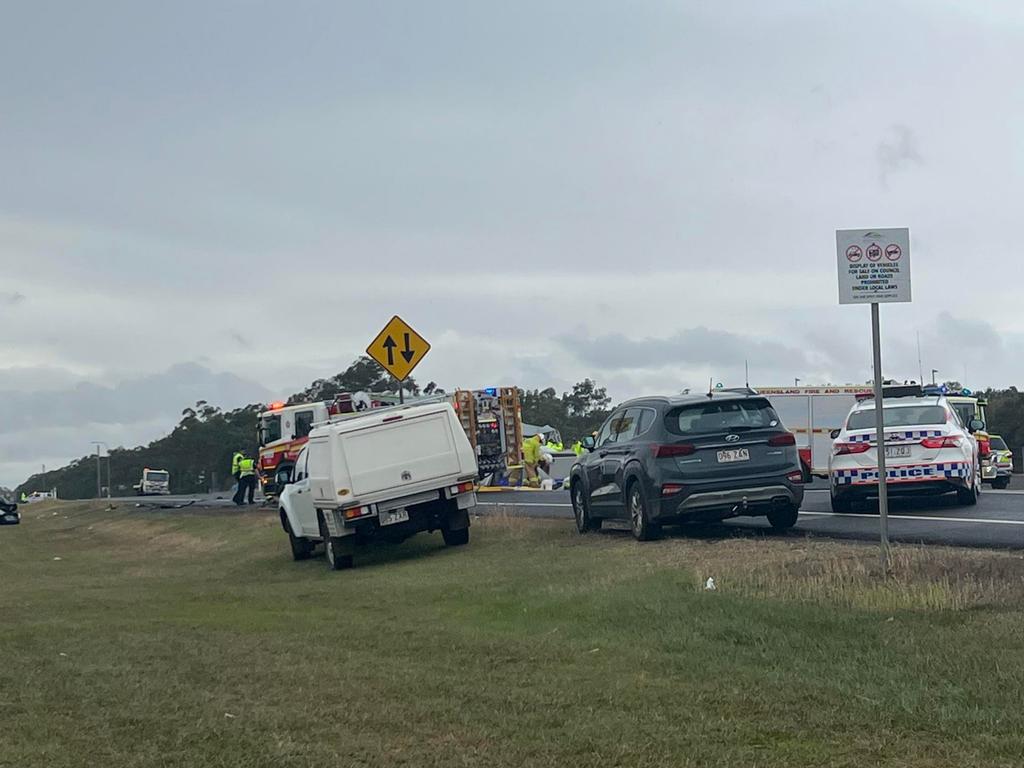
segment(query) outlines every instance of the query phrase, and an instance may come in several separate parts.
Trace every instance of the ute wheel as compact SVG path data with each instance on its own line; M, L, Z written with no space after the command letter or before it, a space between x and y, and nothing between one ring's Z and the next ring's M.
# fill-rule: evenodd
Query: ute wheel
M833 494L831 497L831 506L833 513L840 514L851 514L853 507L853 500L848 496L837 496Z
M799 509L798 505L791 505L777 509L773 509L767 513L767 518L773 529L781 531L790 529L795 525L798 519Z
M640 481L634 481L629 487L627 495L627 509L629 513L631 530L635 538L639 541L649 541L658 537L661 532L661 527L650 521L646 497Z
M578 480L571 485L571 498L576 525L579 533L584 533L597 531L601 529L602 521L591 517L589 505L583 485L582 480Z
M281 515L284 526L287 533L292 554L293 560L298 561L309 559L314 551L314 544L308 538L295 536L286 516L282 511Z
M442 534L445 545L450 547L467 545L469 541L469 528L457 529L442 528Z
M354 563L353 556L351 553L346 551L345 540L339 537L331 537L325 522L321 516L320 523L320 529L324 544L325 554L329 568L335 571L352 568Z

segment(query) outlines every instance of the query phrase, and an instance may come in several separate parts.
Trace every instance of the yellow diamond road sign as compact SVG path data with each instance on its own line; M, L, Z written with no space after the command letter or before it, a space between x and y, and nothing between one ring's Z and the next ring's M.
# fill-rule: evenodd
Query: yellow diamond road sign
M399 381L404 381L430 350L430 344L396 314L367 348L366 353Z

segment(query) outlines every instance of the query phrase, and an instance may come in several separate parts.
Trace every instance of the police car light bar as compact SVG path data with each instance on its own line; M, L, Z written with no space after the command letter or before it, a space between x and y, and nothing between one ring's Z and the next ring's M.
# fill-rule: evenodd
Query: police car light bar
M920 385L899 385L897 386L883 386L882 391L883 398L920 397L927 394ZM861 402L874 399L874 392L867 392L855 395L856 401Z

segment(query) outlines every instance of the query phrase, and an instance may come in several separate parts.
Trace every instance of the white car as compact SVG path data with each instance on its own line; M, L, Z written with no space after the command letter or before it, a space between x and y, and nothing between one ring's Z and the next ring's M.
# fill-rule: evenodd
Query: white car
M950 403L943 396L927 395L883 398L887 485L889 495L931 494L955 493L961 505L976 505L981 486L979 450L972 433L985 427L977 418L965 426ZM853 502L877 494L879 480L877 464L874 399L865 399L852 408L843 427L835 437L829 464L829 477L833 512L844 513L851 511Z
M299 560L311 557L316 544L323 543L328 563L333 570L352 567L356 542L369 544L375 540L400 541L418 532L440 530L447 546L459 546L469 542L470 511L475 505L478 468L474 451L451 405L443 402L378 409L339 417L312 429L307 445L299 452L293 473L278 500L282 528L288 536L293 558Z

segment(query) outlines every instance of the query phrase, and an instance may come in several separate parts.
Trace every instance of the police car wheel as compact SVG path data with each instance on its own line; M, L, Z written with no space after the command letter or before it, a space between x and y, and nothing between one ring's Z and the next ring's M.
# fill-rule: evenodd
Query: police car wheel
M841 496L831 495L831 506L833 513L840 514L848 514L852 512L853 506L853 500L846 496Z
M973 506L977 504L979 495L978 490L976 482L970 489L957 489L957 500L959 505L964 506Z

